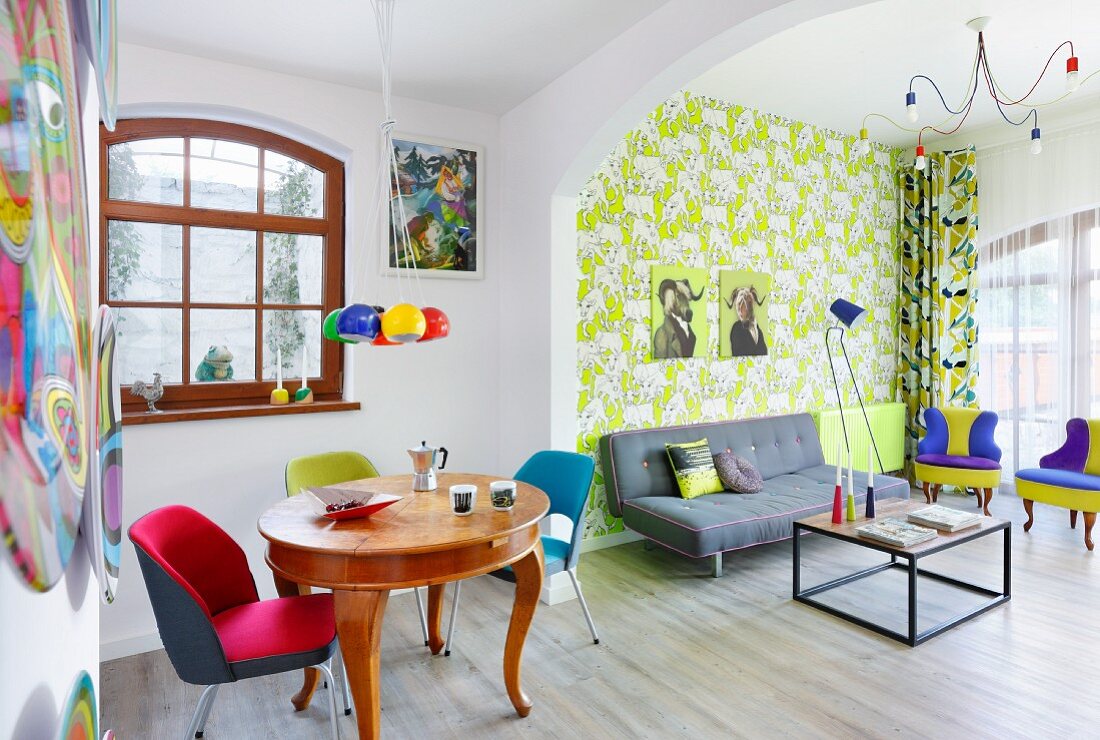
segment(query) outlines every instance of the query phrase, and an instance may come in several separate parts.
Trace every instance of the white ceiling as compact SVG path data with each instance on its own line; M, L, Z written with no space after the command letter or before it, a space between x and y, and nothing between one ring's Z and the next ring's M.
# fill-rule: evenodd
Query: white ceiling
M993 75L1008 94L1020 97L1035 80L1055 45L1072 38L1081 64L1081 78L1100 67L1100 2L1081 0L885 0L811 21L777 35L735 56L685 86L691 91L853 134L858 133L865 112L883 112L906 126L905 97L912 75L928 74L940 85L949 104L956 109L966 89L978 37L963 24L978 15L993 16L984 36ZM933 89L925 81L916 81L920 125L939 123L946 116ZM1032 99L1042 102L1063 94L1066 52L1061 51ZM1001 120L983 85L963 130L989 126ZM870 138L895 145L913 145L916 134L897 130L878 119L868 122ZM1064 102L1078 109L1085 98L1100 106L1100 79L1099 75ZM1059 106L1040 110L1040 125L1056 116ZM1030 124L1018 128L1022 140L1030 136ZM1009 109L1009 116L1018 121L1023 112Z
M500 114L521 102L667 1L663 0L398 0L395 13L393 51L393 89L395 95ZM120 41L278 71L373 90L380 90L380 58L374 19L369 0L125 0L118 3Z

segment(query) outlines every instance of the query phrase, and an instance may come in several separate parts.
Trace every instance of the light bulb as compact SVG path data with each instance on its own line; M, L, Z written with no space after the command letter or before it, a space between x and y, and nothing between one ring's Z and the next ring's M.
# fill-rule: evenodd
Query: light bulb
M914 164L914 169L922 171L926 168L925 148L921 145L916 146L916 156Z
M1079 59L1075 56L1071 56L1067 60L1066 88L1068 92L1072 92L1078 89L1080 85L1078 67L1079 69Z
M870 151L870 144L868 136L868 132L866 128L860 128L859 138L856 151L861 156L866 156Z
M910 122L917 122L919 115L916 103L916 92L911 91L906 94L906 111L907 117Z
M1040 129L1037 127L1032 129L1031 134L1030 152L1036 155L1040 154L1042 150L1042 146L1040 133Z

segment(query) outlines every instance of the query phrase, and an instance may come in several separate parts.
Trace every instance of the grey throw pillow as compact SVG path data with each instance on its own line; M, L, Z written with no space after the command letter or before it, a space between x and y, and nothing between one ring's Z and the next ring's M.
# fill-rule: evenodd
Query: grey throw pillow
M723 452L714 456L714 463L720 479L727 490L739 493L757 493L762 491L764 484L761 474L748 460L729 452Z

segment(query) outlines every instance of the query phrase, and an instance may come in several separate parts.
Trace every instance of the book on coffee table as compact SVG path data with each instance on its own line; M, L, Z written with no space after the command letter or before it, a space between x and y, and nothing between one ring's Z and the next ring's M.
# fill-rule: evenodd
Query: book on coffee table
M909 522L926 527L931 527L941 531L952 532L978 525L983 517L978 515L939 505L934 505L907 513L907 518Z
M938 535L935 529L916 525L899 518L889 518L873 522L856 528L856 532L859 536L874 540L896 547L905 548L934 538Z

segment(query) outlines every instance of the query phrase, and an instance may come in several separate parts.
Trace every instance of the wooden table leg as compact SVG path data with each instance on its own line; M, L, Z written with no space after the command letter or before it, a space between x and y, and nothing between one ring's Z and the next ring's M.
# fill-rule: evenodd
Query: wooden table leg
M430 651L434 655L438 655L443 648L445 644L441 634L441 624L445 584L428 585L427 622L428 626Z
M525 718L530 712L532 703L521 687L521 657L526 637L540 596L544 578L544 554L540 540L528 555L512 564L516 582L515 598L504 651L504 678L509 697L518 715Z
M302 688L290 699L296 711L303 711L308 708L319 681L320 673L316 668L305 668ZM273 573L276 590L280 597L303 595L311 594L311 586L295 583Z
M378 738L380 734L380 642L384 612L390 591L351 591L336 589L334 593L336 628L343 654L355 707L359 737L363 740Z

